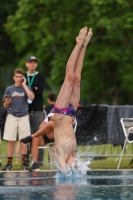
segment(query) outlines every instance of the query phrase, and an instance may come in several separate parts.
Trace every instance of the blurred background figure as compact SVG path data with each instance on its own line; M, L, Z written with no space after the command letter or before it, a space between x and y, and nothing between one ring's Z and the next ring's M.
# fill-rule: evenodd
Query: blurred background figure
M31 102L29 102L29 108L30 120L31 134L36 133L34 132L38 131L39 127L42 122L44 118L43 107L43 94L45 86L45 76L38 71L37 72L38 63L38 59L34 56L33 55L28 57L25 64L27 68L27 72L26 72L25 76L27 80L27 84L31 87L34 93L35 97L33 101ZM39 152L39 164L42 165L43 161L44 154L44 150L42 149L40 149ZM29 161L29 152L28 154L28 163Z
M46 112L47 115L51 112L54 107L54 104L56 100L56 96L54 92L53 94L52 92L48 94L47 98L48 106L47 104L45 108L44 108Z

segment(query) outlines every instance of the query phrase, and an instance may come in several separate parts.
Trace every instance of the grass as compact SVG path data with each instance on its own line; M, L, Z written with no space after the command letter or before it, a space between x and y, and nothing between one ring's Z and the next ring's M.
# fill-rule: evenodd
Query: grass
M121 149L121 147L119 146L113 147L115 146L111 145L107 144L109 145L103 145L85 146L78 146L77 151L78 151L78 155L85 160L91 157L92 158L91 163L89 166L90 169L117 169L118 162L120 157ZM132 160L133 145L130 145L128 144L124 153L120 167L120 169L133 169L133 163L131 164L130 165L131 158ZM0 153L1 166L0 171L2 167L6 165L7 161L7 143L6 141L2 141L0 145L1 155ZM50 163L48 161L48 152L49 151L45 150L43 164L40 169L44 170L51 169ZM21 158L20 161L17 165L16 163L16 159L14 156L13 163L13 170L21 170Z
M1 168L7 164L7 141L2 140L1 144L0 145L0 164L1 162L0 166L0 170L3 169ZM44 154L44 158L43 163L44 161L43 167L42 165L40 169L50 169L50 163L48 161L48 151L46 150ZM12 162L13 167L13 170L21 170L21 155L19 158L19 163L16 163L16 159L15 154L14 152L13 163ZM31 154L30 156L30 161L32 161Z
M105 157L107 158L96 160L92 160L91 164L89 165L90 169L117 169L118 161L119 161L119 157ZM120 167L120 169L133 169L133 164L130 164L130 162L132 158L133 157L123 157L122 160Z

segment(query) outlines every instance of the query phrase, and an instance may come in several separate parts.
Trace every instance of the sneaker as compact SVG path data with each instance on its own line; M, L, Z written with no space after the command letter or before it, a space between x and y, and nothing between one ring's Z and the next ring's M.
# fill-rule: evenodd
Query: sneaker
M30 171L40 171L38 163L34 162L29 170Z
M26 162L25 161L22 165L22 169L25 170L29 170L28 163Z
M7 165L1 169L3 170L1 171L7 171L12 170L12 163L7 163Z
M30 136L32 135L28 136L20 140L23 144L27 144L31 142L32 140L32 136Z

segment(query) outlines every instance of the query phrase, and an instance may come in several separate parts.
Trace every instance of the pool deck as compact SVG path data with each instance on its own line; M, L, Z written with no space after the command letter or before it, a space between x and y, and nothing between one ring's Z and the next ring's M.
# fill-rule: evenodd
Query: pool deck
M98 171L100 172L101 171L118 171L116 172L125 171L133 171L133 169L91 169L88 171L92 172L95 171L93 172ZM10 171L0 171L0 172L4 173L4 172L8 173L7 172L11 173L9 172L29 172L28 170L12 170ZM57 170L41 170L36 172L40 173L39 172L41 173L42 172L55 172L56 174ZM36 171L31 171L31 172L35 172Z
M90 169L90 171L133 171L133 169Z

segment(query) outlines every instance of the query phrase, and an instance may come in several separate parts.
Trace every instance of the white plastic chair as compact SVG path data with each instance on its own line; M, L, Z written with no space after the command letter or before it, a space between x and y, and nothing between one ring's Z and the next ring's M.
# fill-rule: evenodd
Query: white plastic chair
M125 140L124 144L120 157L119 162L117 168L118 169L119 169L121 162L122 158L126 145L126 143L133 143L133 140L129 140L129 134L133 134L133 118L121 118L120 123L121 121L122 128L125 136Z
M50 142L52 143L47 143L47 144L43 146L40 146L37 148L42 149L47 149L48 151L49 158L50 162L51 169L53 169L53 162L52 164L53 157L52 152L51 154L53 147L54 149L55 142Z

